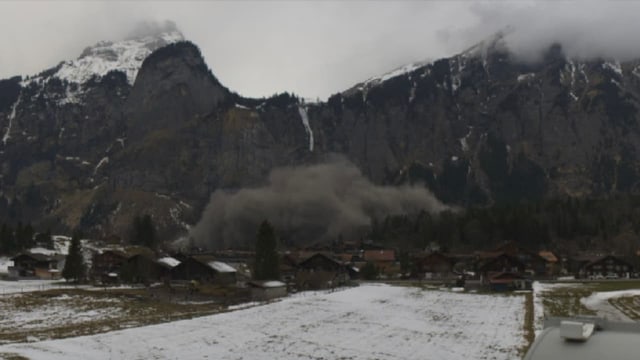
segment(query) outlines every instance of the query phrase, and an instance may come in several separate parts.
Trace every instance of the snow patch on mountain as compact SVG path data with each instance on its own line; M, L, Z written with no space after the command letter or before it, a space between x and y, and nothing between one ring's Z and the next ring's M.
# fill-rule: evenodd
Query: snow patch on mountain
M111 71L117 70L125 73L129 84L133 84L144 59L154 51L169 44L185 40L183 36L178 30L114 42L110 41L102 41L91 47L86 48L78 59L63 61L58 67L57 71L48 77L56 77L69 83L84 84L95 76L102 77ZM26 79L21 85L25 86L35 81L39 82L45 79L39 76ZM76 96L70 96L72 103Z
M535 78L535 73L529 73L525 74L521 74L517 76L517 81L520 82L528 81Z
M96 174L99 168L103 165L108 163L109 162L109 158L107 157L103 157L95 167L94 170L94 175Z
M168 44L184 40L182 34L177 32L166 33L155 36L149 36L116 42L104 41L98 43L94 46L86 49L80 57L75 60L65 61L54 75L61 79L80 84L85 83L94 76L101 77L114 70L119 70L125 73L130 84L134 82L140 67L145 58L155 50Z
M6 131L2 139L3 144L6 145L7 141L9 140L10 136L11 128L12 130L13 120L15 119L16 113L17 108L21 102L22 94L20 94L18 98L14 104L13 104L11 112L8 117L8 123Z
M611 62L607 61L602 64L602 68L605 69L609 69L616 73L618 76L622 76L622 72L621 65L619 61Z
M298 106L298 110L304 127L307 134L309 138L309 151L313 152L314 142L314 138L312 130L309 122L308 115L306 109L302 106Z

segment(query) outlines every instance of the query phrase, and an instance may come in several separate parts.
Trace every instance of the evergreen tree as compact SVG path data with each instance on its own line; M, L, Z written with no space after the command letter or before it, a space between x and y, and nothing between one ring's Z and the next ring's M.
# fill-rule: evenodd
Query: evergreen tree
M270 223L265 220L260 226L257 236L255 251L254 279L259 280L275 280L279 279L279 259L277 251L277 242L274 229Z
M73 234L73 235L63 271L62 270L62 275L67 281L71 280L80 281L84 279L85 271L85 266L82 254L82 250L80 240L80 234L77 232Z
M13 254L16 249L13 232L11 228L5 223L3 223L0 229L0 252L8 255Z
M133 232L131 242L132 244L144 246L154 249L157 244L157 239L155 227L152 219L150 215L146 214L142 216L136 216L133 221L133 226L132 230Z

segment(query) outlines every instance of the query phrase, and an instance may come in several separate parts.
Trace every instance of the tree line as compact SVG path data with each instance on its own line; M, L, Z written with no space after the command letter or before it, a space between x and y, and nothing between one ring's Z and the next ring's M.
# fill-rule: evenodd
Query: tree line
M581 199L569 197L526 203L496 205L488 207L474 207L458 211L450 210L434 215L423 211L416 214L389 216L381 220L373 220L369 238L375 242L405 250L424 249L433 244L450 251L469 251L487 249L506 241L514 241L531 250L551 249L566 250L606 250L624 253L640 247L638 240L640 236L640 196L618 196L605 199Z
M53 248L53 242L50 230L42 233L36 233L32 225L28 223L26 224L19 222L14 226L3 222L0 227L0 254L13 254L33 247L39 245L51 249Z

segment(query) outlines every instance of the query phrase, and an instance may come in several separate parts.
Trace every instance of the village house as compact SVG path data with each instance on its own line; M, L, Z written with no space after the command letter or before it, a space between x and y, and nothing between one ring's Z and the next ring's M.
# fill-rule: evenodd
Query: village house
M125 248L119 248L104 249L97 252L93 255L90 276L93 281L98 281L104 283L113 283L121 281L121 269L127 262L130 258L136 255L143 255L149 259L155 259L155 253L151 249L140 246L132 246ZM128 279L127 281L131 281L135 274L126 274ZM134 261L145 261L138 258ZM129 265L134 267L137 265Z
M159 281L166 273L166 268L159 263L152 257L147 254L139 253L129 257L120 267L119 277L122 281L132 283L143 283L147 284L153 282Z
M537 254L546 261L546 275L551 276L556 276L560 273L561 265L557 256L553 252L549 251L541 251Z
M206 255L195 255L186 258L178 265L171 269L171 280L195 280L200 282L221 285L235 285L237 280L237 273L236 269L225 263L217 260L215 257Z
M64 267L66 256L62 255L48 255L36 253L21 253L11 259L14 265L8 268L9 276L13 278L28 278L51 279L60 279L62 270Z
M95 253L92 259L92 263L90 277L94 281L99 281L103 283L110 283L118 281L121 266L126 262L128 256L123 250L107 250Z
M431 252L433 253L419 255L413 258L414 268L414 272L411 276L424 279L438 279L449 278L453 276L453 268L456 260L440 252Z
M524 274L525 266L518 258L505 253L485 253L479 257L477 264L477 273L480 274L480 278L483 284L489 284L491 278L497 274L504 273L509 273L521 275Z
M586 265L595 261L605 256L604 254L591 254L579 253L566 258L565 264L567 272L574 275L577 279L584 276L581 272Z
M634 271L633 266L626 261L618 257L612 255L608 255L594 260L584 265L579 272L580 277L589 278L627 278Z
M343 285L349 280L349 275L348 266L337 259L322 253L317 253L298 263L298 269L295 281L298 289L320 289Z
M400 273L399 265L396 261L396 255L394 250L390 249L377 249L373 250L364 250L362 254L362 260L366 263L371 263L377 268L381 275L386 276L392 276Z
M547 272L547 261L537 253L526 249L518 245L513 240L500 246L493 251L496 253L503 253L516 258L524 265L524 271L530 275L538 277L546 276Z

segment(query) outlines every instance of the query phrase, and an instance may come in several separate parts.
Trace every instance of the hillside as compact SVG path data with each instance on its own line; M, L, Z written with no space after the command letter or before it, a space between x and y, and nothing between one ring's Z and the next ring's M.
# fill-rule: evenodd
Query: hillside
M409 183L424 184L444 203L467 206L535 200L562 195L581 197L631 193L638 191L638 97L640 93L640 61L588 60L567 59L558 45L551 45L542 61L528 64L513 57L499 36L452 57L428 63L413 64L355 86L320 103L307 104L295 96L283 94L266 99L246 99L221 84L207 66L197 46L184 40L175 28L160 33L120 42L102 42L86 49L80 57L28 78L17 77L0 81L1 177L0 217L10 222L25 221L60 232L79 227L95 238L113 233L126 236L132 216L146 212L152 215L165 239L173 238L197 222L212 192L218 189L234 190L263 184L272 169L282 166L314 164L334 153L345 154L373 183L392 185Z

